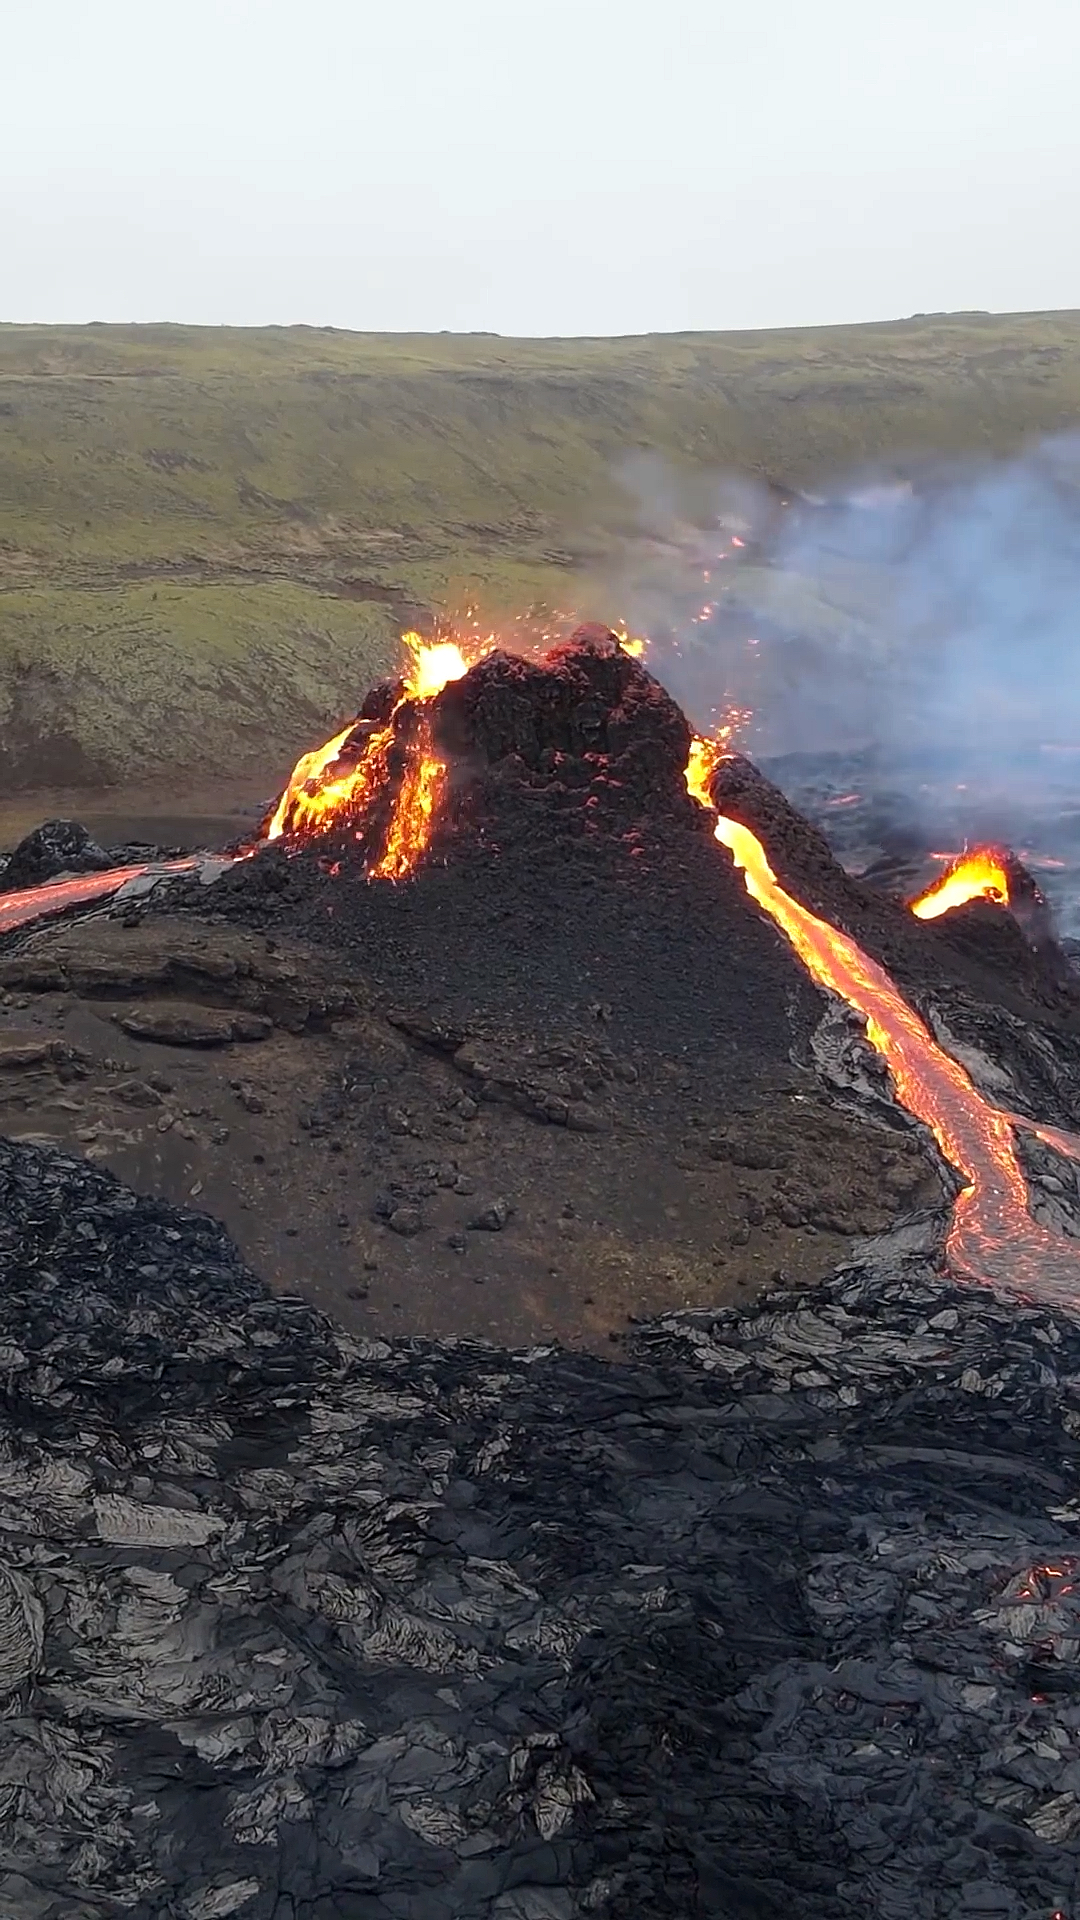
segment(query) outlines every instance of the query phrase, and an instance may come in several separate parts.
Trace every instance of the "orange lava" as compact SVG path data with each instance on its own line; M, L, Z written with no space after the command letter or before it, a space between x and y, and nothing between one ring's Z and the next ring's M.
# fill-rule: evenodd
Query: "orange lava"
M744 824L717 814L715 836L729 850L751 896L774 920L819 986L840 997L865 1019L867 1038L889 1066L900 1103L930 1128L944 1157L966 1182L956 1201L947 1242L948 1259L955 1273L970 1280L1074 1304L1080 1299L1080 1254L1034 1221L1028 1210L1026 1181L1018 1159L1012 1119L981 1097L964 1068L938 1046L884 969L862 951L855 941L796 901L777 882L760 841ZM711 808L706 775L710 742L695 742L686 776L691 793ZM1063 1146L1067 1136L1058 1134L1054 1143ZM1032 1132L1048 1132L1022 1121Z
M449 641L426 643L417 633L411 632L403 635L403 643L410 653L411 661L405 675L405 699L424 700L437 694L449 683L464 676L469 664L459 646Z
M369 870L368 878L404 879L413 869L428 843L447 771L446 764L433 753L429 723L425 716L420 723L417 739L411 744L404 774L396 798L384 849L379 859Z
M692 797L711 810L713 806L710 789L712 778L718 765L725 756L726 748L721 740L694 736L691 742L690 753L685 773L687 787Z
M983 899L1008 907L1010 896L1007 856L999 848L983 846L960 856L925 892L909 903L911 912L921 919L934 919L974 899Z
M402 636L409 658L402 679L402 688L388 722L368 734L355 758L346 746L358 729L354 721L323 746L299 758L267 830L266 838L304 839L323 834L349 815L362 811L389 778L389 752L395 736L394 718L406 703L421 707L450 682L463 676L470 665L458 644L450 641L425 642L416 632ZM430 731L422 719L407 750L405 769L382 852L369 869L368 878L404 879L414 868L429 839L445 767L432 753Z
M326 769L336 762L341 749L353 730L354 723L350 722L342 731L322 746L302 755L294 767L267 832L267 838L275 839L287 831L298 832L314 827L323 812L323 797L332 783L322 779Z
M149 870L148 863L143 863L104 871L77 875L0 895L0 934L8 932L37 919L62 911L71 906L105 898L119 890L124 884ZM160 871L182 872L193 869L199 863L194 856L160 864Z

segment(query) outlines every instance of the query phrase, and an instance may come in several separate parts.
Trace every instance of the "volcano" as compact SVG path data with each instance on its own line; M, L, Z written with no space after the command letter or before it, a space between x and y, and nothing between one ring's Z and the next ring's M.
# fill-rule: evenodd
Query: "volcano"
M17 892L0 963L0 1323L5 1426L0 1474L0 1894L16 1920L245 1916L250 1920L689 1920L1071 1916L1080 1886L1077 1732L1080 1217L1080 989L1045 926L1017 918L1024 874L1005 860L1008 899L974 898L931 918L840 866L822 833L723 738L705 741L617 636L590 628L542 659L418 657L293 772L252 841L215 866L95 870Z
M514 883L532 892L564 956L561 968L538 940L513 1009L519 1020L556 978L564 1007L574 999L564 957L573 953L580 979L597 992L597 967L611 970L610 1018L627 997L608 929L607 953L583 955L576 932L594 947L603 937L600 914L569 905L565 873L574 856L597 857L634 921L625 945L639 947L645 915L666 925L670 978L662 987L653 960L649 1025L655 1038L685 982L701 1052L716 1046L719 977L749 986L760 1023L764 979L778 973L749 952L731 967L733 933L748 938L750 917L736 871L720 862L706 880L699 843L706 834L730 851L750 897L763 909L815 983L857 1012L906 1109L925 1125L963 1182L950 1249L951 1260L970 1277L1076 1292L1077 1273L1072 1254L1030 1223L1026 1183L1013 1141L1016 1113L984 1098L962 1060L941 1048L871 950L901 936L917 968L923 929L974 898L1004 906L1031 963L1027 973L1050 994L1072 1031L1080 1015L1080 984L1053 943L1042 897L1015 857L991 851L951 867L935 888L875 929L865 896L841 873L826 844L726 741L698 739L660 684L603 628L587 628L537 662L495 652L470 668L449 648L432 671L375 692L352 728L300 763L266 830L306 848L318 844L317 869L338 879L360 860L369 879L401 878L423 860L458 879L470 855L497 874L502 913ZM724 919L701 939L686 918L691 895ZM359 927L372 896L351 891L340 902ZM484 980L492 991L500 941L488 927ZM733 1055L745 1041L750 1004L738 1005L739 1035L728 1028ZM923 944L923 985L948 967ZM451 1027L462 1006L452 997L433 1016ZM257 865L236 879L241 890L268 875ZM770 865L768 848L791 878L789 892ZM464 941L456 932L449 949L459 969ZM634 881L612 869L637 862ZM856 943L860 932L870 934L871 953ZM695 969L714 969L711 988ZM674 877L684 901L669 898ZM427 980L439 977L428 954ZM511 939L521 941L521 912Z
M920 1191L924 1204L956 1197L948 1258L967 1278L1073 1298L1079 1289L1070 1244L1030 1214L1025 1138L1072 1159L1080 1109L1074 1065L1080 1043L1080 982L1053 938L1044 901L1015 857L1003 852L945 875L959 906L887 895L845 873L824 838L724 736L702 740L638 655L604 627L586 627L538 659L492 649L470 665L455 644L409 637L404 674L371 690L355 719L301 758L258 832L211 888L184 878L123 905L122 925L146 930L191 913L274 940L300 941L356 971L368 1038L325 1074L297 1114L298 1144L332 1138L353 1169L354 1195L413 1304L448 1312L430 1330L476 1325L461 1288L474 1219L516 1224L493 1255L503 1305L483 1323L507 1338L521 1337L505 1303L532 1299L535 1321L583 1336L582 1310L565 1318L568 1296L588 1304L592 1335L618 1333L616 1299L655 1308L658 1264L682 1290L704 1255L720 1288L814 1269L838 1250L821 1236L879 1230ZM145 1017L128 1010L127 1035L153 1041L203 1032L208 1046L241 1030L183 1006ZM592 1139L585 1159L538 1137L537 1126ZM607 1272L605 1309L586 1288L590 1259ZM255 1166L295 1159L279 1140L252 1153ZM445 1198L480 1181L484 1203L462 1209ZM57 978L15 959L16 984ZM248 1206L273 1212L275 1199L254 1180ZM156 962L190 985L192 961ZM833 1175L813 1142L831 1136ZM447 1150L489 1142L486 1157ZM674 1267L660 1249L682 1240Z

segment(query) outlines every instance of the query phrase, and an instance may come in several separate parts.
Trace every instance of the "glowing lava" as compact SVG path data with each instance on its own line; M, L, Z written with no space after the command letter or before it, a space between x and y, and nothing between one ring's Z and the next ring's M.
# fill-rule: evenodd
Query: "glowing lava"
M725 711L713 737L693 736L685 774L686 783L691 796L712 811L711 782L718 765L725 759L733 756L732 742L736 734L752 717L752 710L730 707Z
M449 683L465 674L469 664L458 644L450 641L426 642L414 631L402 636L409 659L401 680L401 690L386 723L364 732L355 720L323 746L300 757L266 831L266 838L308 838L328 832L348 817L362 812L389 779L389 754L395 739L395 718L406 703L421 708ZM406 760L381 853L370 867L368 877L400 880L413 870L429 839L446 766L433 754L429 723L422 715L406 746Z
M982 1099L964 1068L940 1049L883 968L862 951L855 941L796 901L777 882L760 841L747 826L718 813L714 836L730 850L748 891L782 931L818 985L841 998L865 1019L867 1038L889 1066L900 1102L931 1129L944 1157L966 1181L956 1201L947 1242L948 1259L954 1271L976 1282L1010 1287L1075 1304L1080 1283L1080 1263L1065 1243L1037 1224L1028 1211L1026 1181L1017 1156L1012 1119ZM695 741L687 771L688 790L714 812L708 781L724 751L713 743Z
M404 773L396 798L383 852L369 871L368 877L401 880L411 872L428 843L447 770L445 764L433 751L429 721L424 715L419 724L416 740L411 743Z
M343 784L347 776L342 776L340 782L324 781L322 777L328 768L336 762L342 748L354 730L355 723L351 722L342 731L322 746L301 756L291 773L285 790L267 830L267 839L275 839L285 832L316 831L327 805L324 797L335 784Z
M151 870L148 862L67 877L0 895L0 935L77 904L86 904L113 894L129 881ZM185 856L176 860L153 865L154 872L177 873L194 870L199 864L198 856Z
M411 632L403 635L403 643L411 655L411 664L405 675L406 698L425 700L437 694L449 683L464 676L469 665L457 643L448 641L425 643L417 633Z
M974 899L984 899L1002 906L1009 906L1010 891L1007 855L999 848L983 846L958 857L928 889L909 904L912 913L922 919L934 919Z
M711 796L711 781L718 765L725 756L726 748L720 740L694 736L691 742L690 753L685 772L686 784L691 796L708 809L713 811L713 802Z

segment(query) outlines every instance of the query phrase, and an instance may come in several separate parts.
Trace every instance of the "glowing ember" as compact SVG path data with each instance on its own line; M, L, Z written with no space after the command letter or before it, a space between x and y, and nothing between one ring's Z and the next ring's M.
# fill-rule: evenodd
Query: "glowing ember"
M730 850L751 896L770 915L820 986L842 998L865 1019L868 1039L889 1066L900 1102L931 1129L944 1156L966 1183L955 1204L946 1250L954 1271L982 1284L1001 1284L1074 1303L1080 1278L1080 1266L1066 1244L1035 1223L1027 1209L1027 1186L1018 1160L1011 1117L986 1103L963 1068L939 1048L885 971L848 936L810 912L779 886L760 841L744 824L717 814L715 837ZM695 742L686 781L695 797L702 798L702 769L707 766L708 742Z
M1007 857L1000 849L988 846L978 848L961 856L921 895L910 903L910 911L921 919L934 919L974 899L984 899L1002 906L1008 906L1010 897Z
M720 716L715 729L714 739L724 753L731 749L735 740L748 725L753 717L753 710L729 704Z
M1041 1607L1060 1598L1071 1596L1077 1592L1080 1563L1074 1556L1063 1556L1059 1563L1034 1565L1014 1577L1007 1587L1002 1597L1009 1604L1033 1602Z

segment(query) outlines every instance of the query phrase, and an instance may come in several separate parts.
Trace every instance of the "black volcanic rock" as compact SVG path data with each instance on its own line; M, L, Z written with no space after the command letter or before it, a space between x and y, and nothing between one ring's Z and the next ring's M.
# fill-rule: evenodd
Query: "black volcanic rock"
M1075 1533L1080 1330L1069 1316L955 1287L932 1268L933 1234L905 1253L882 1244L810 1296L777 1290L755 1309L673 1318L638 1329L626 1364L553 1350L515 1354L468 1342L346 1340L313 1308L266 1293L214 1222L141 1198L77 1160L0 1141L0 1904L12 1920L138 1919L361 1920L721 1920L958 1919L1074 1912L1080 1881L1080 1803L1075 1792L1080 1611Z
M463 679L450 683L433 703L433 732L437 745L452 759L469 765L511 763L523 778L575 787L594 782L594 797L618 812L644 811L686 817L690 811L684 776L692 737L685 716L659 683L602 627L584 627L537 663L498 650L480 661Z
M429 706L433 740L450 764L450 784L426 855L408 883L366 882L357 824L290 850L279 842L224 876L213 888L213 910L261 926L287 926L362 956L363 971L391 1007L419 1011L464 1030L512 1027L537 1037L606 1025L611 1043L685 1060L734 1090L789 1069L792 1046L807 1043L823 1004L795 956L752 901L684 781L692 734L682 711L647 670L603 628L585 629L537 662L494 652L442 690ZM403 734L416 724L416 708L406 702L397 722ZM205 909L205 896L179 888L170 897Z
M35 886L65 873L104 871L114 864L112 857L92 839L87 829L78 822L58 819L45 822L23 838L9 856L2 878L4 889L13 890Z

